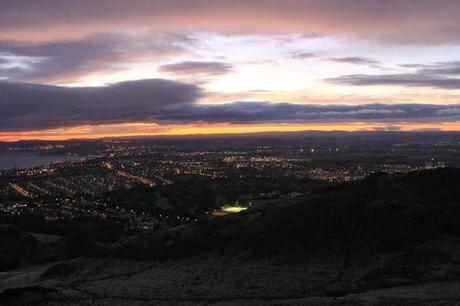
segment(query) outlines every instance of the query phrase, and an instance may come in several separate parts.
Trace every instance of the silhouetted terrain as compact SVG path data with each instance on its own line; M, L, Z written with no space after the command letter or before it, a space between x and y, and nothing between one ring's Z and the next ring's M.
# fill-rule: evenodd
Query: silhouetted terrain
M0 227L2 249L9 251L1 255L0 300L9 305L22 302L47 305L80 304L108 305L113 304L235 304L364 305L392 305L433 304L446 305L460 302L460 180L460 169L439 169L400 175L373 175L359 181L317 187L310 194L291 199L257 205L242 213L220 217L205 218L194 224L155 230L132 235L126 238L122 235L110 237L100 234L91 241L91 234L70 236L63 231L62 236L36 235L10 224Z

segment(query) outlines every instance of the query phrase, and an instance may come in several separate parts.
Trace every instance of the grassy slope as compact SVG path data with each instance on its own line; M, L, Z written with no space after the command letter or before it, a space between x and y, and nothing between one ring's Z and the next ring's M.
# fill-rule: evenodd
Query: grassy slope
M308 196L257 210L251 209L242 213L222 218L212 218L204 220L197 224L164 232L147 233L131 238L116 251L129 257L131 253L136 257L163 258L196 254L212 251L223 252L233 252L246 251L260 255L301 251L309 253L319 250L340 249L347 253L364 251L378 253L393 252L411 245L444 236L460 236L460 169L441 169L432 171L416 172L405 175L370 177L361 181L336 185L321 189ZM138 251L130 252L133 248Z

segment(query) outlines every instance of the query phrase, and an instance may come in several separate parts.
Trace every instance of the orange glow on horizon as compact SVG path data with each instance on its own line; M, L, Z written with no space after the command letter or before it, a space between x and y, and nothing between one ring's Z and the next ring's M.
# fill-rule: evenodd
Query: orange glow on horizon
M153 123L131 123L89 126L83 126L43 130L8 132L0 132L0 141L11 142L23 140L54 140L87 139L145 136L180 136L202 134L202 135L223 134L237 134L271 132L289 132L312 131L357 131L390 130L394 127L401 131L408 131L427 130L434 129L444 131L460 131L460 121L452 122L430 123L412 123L408 122L396 123L360 122L332 123L290 124L286 123L274 124L231 124L227 123L211 124L206 123L183 125L160 125Z

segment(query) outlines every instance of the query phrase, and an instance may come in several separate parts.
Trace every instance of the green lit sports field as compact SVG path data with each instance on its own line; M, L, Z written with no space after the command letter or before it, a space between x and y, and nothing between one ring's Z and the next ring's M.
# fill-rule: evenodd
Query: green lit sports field
M224 206L223 208L222 206L222 211L228 213L238 213L240 212L248 209L248 207L242 206Z

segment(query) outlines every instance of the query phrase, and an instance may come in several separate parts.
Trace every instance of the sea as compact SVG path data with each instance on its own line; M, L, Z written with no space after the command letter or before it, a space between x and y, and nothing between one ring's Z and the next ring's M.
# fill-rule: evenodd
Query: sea
M82 158L70 155L51 155L39 154L29 151L16 151L0 150L0 170L5 170L17 168L17 169L26 168L31 168L50 164L70 160L77 160Z

